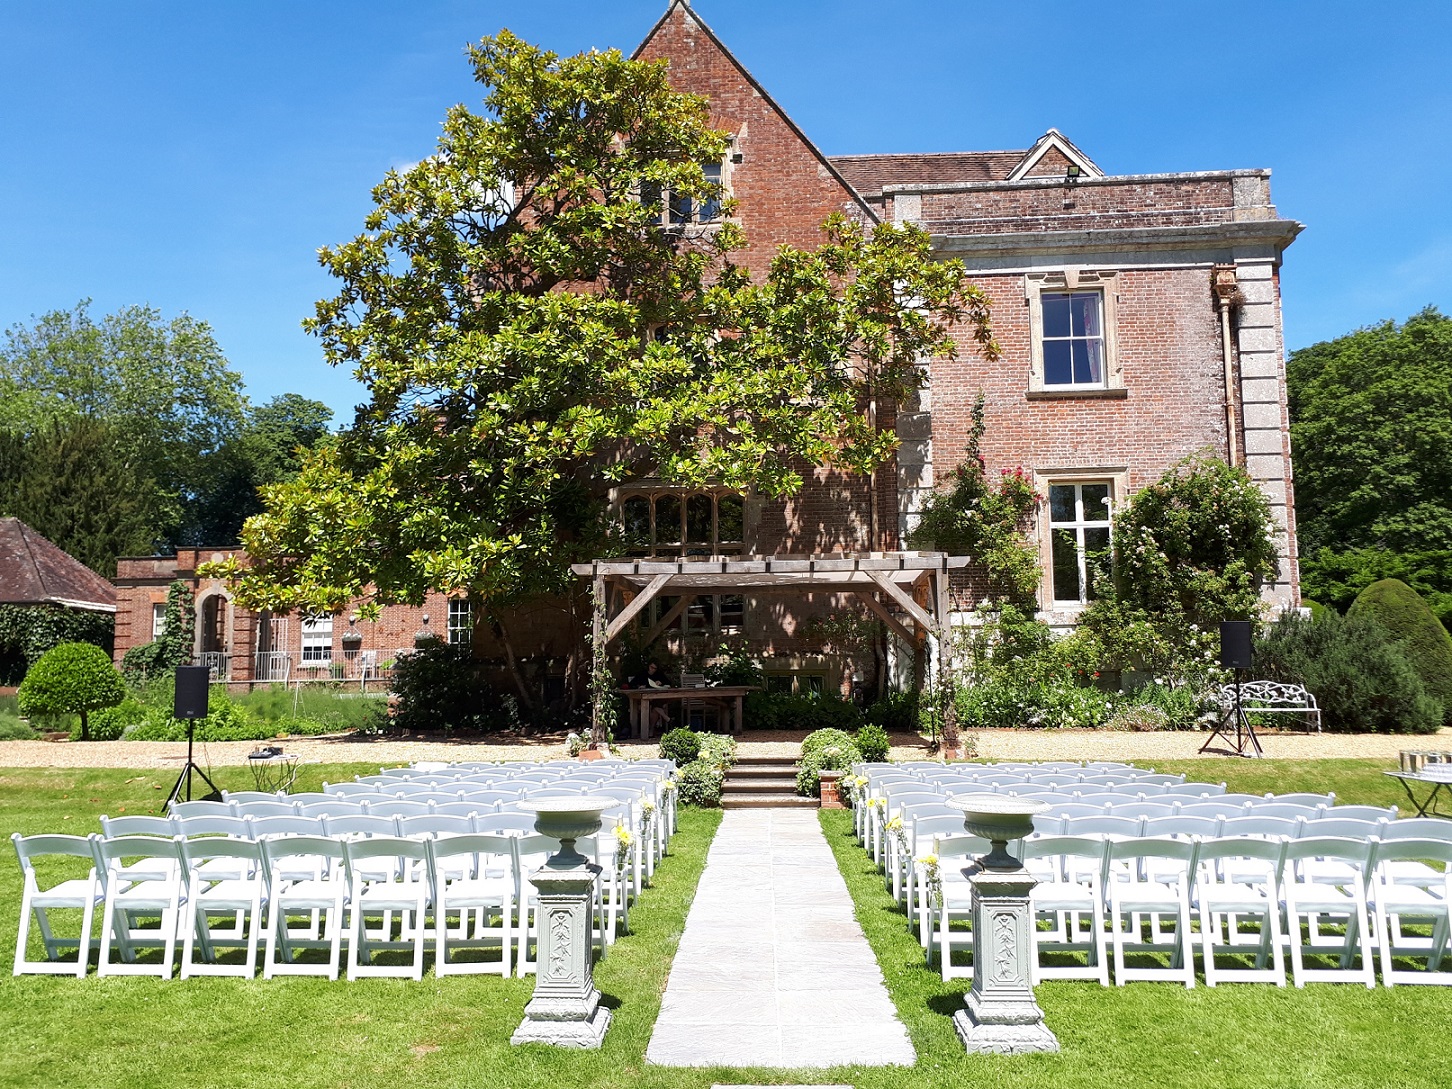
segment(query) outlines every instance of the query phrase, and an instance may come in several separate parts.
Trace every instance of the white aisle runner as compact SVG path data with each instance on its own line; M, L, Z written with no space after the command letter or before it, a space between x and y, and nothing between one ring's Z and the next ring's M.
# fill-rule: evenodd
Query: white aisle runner
M916 1055L888 994L877 962L853 913L852 902L813 809L727 810L714 840L690 911L646 1057L652 1063L675 1066L823 1067L846 1064L912 1065Z

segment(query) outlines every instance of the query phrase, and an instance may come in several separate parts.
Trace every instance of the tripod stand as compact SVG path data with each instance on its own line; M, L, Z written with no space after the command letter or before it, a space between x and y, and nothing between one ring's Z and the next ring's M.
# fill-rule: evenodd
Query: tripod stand
M170 808L173 803L179 800L192 801L192 774L199 776L211 789L211 793L207 795L207 800L220 800L221 793L219 788L193 759L194 721L189 719L187 725L187 735L188 747L186 761L167 799L166 808ZM185 784L186 799L180 798Z
M1232 754L1244 757L1258 758L1263 756L1263 751L1253 727L1242 708L1241 692L1244 672L1244 668L1235 668L1235 703L1234 716L1235 728L1233 741L1229 732L1229 724L1222 719L1199 751L1203 754L1218 737L1232 750Z

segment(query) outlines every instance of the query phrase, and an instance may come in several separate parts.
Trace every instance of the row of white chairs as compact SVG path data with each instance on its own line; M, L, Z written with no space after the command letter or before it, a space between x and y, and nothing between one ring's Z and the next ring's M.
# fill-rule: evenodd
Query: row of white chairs
M1452 953L1448 908L1452 900L1452 837L1390 839L1316 835L1299 838L1235 835L1211 837L1034 836L1022 842L1025 865L1039 879L1030 896L1036 920L1034 978L1086 978L1108 985L1111 959L1116 984L1137 980L1172 980L1195 986L1197 946L1207 985L1230 981L1285 983L1287 953L1295 986L1311 981L1356 982L1374 988L1378 963L1383 984L1452 984L1452 973L1441 966ZM972 968L953 963L953 952L971 948L972 887L965 874L967 864L986 849L986 842L962 833L935 838L940 893L929 895L919 933L930 961L936 956L944 979L971 974ZM1131 964L1134 954L1154 955Z
M285 835L252 839L241 836L12 836L25 880L13 973L86 974L91 951L99 949L97 975L144 974L170 978L180 948L180 975L253 975L265 933L263 974L315 974L337 979L345 938L349 951L347 976L423 976L426 948L433 948L435 974L531 972L538 939L536 900L528 877L557 847L556 840L536 834L469 833L426 837ZM627 903L627 882L612 864L614 838L603 835L576 841L581 852L602 855L593 929L602 956ZM41 858L53 868L76 858L90 865L89 874L44 884L35 862ZM60 936L49 915L57 909L79 909L83 916L77 937ZM30 960L27 949L32 919L40 933L45 959ZM375 963L375 952L410 950L407 964ZM498 959L464 960L458 952L496 949ZM326 951L322 962L299 961L297 953L310 948ZM140 962L136 953L149 948L161 949L160 961ZM241 961L225 961L218 955L228 949L242 950ZM96 909L102 913L98 938L91 937Z

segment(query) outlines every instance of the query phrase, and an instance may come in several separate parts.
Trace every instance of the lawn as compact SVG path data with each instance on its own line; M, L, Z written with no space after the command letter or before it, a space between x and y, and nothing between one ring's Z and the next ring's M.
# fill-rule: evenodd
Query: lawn
M754 1070L678 1070L646 1066L643 1057L673 955L719 813L686 810L671 853L631 917L636 932L622 939L597 969L597 981L616 1014L602 1051L587 1053L508 1046L533 983L492 977L367 981L190 979L2 978L0 1008L12 1042L0 1052L0 1085L367 1087L419 1081L436 1089L455 1087L707 1087L720 1083L848 1083L866 1089L989 1083L1004 1086L1376 1086L1452 1084L1452 994L1443 988L1316 986L1300 992L1256 985L1194 989L1146 983L1111 989L1080 983L1044 984L1037 993L1065 1053L1007 1059L964 1056L950 1022L966 983L943 984L923 966L921 950L850 832L850 813L825 811L821 820L920 1059L912 1069ZM156 811L172 781L167 771L0 770L0 831L94 831L99 813ZM1183 762L1172 769L1244 789L1334 789L1344 801L1394 800L1376 762L1255 763L1221 759ZM12 855L0 864L0 949L13 949L19 892L18 869ZM373 764L307 768L300 789L349 778ZM218 769L221 786L250 786L247 768Z

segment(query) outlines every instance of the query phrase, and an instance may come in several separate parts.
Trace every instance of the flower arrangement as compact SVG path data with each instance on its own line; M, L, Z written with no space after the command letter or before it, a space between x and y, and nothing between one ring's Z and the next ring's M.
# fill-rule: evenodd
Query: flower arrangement
M942 909L942 884L940 862L939 857L935 854L928 854L915 860L921 869L929 902L934 909Z
M630 849L635 839L634 835L622 824L617 823L613 831L616 842L615 865L617 873L623 875L628 863Z
M908 848L906 829L901 816L893 816L886 824L886 830L892 835L900 856L906 856Z

